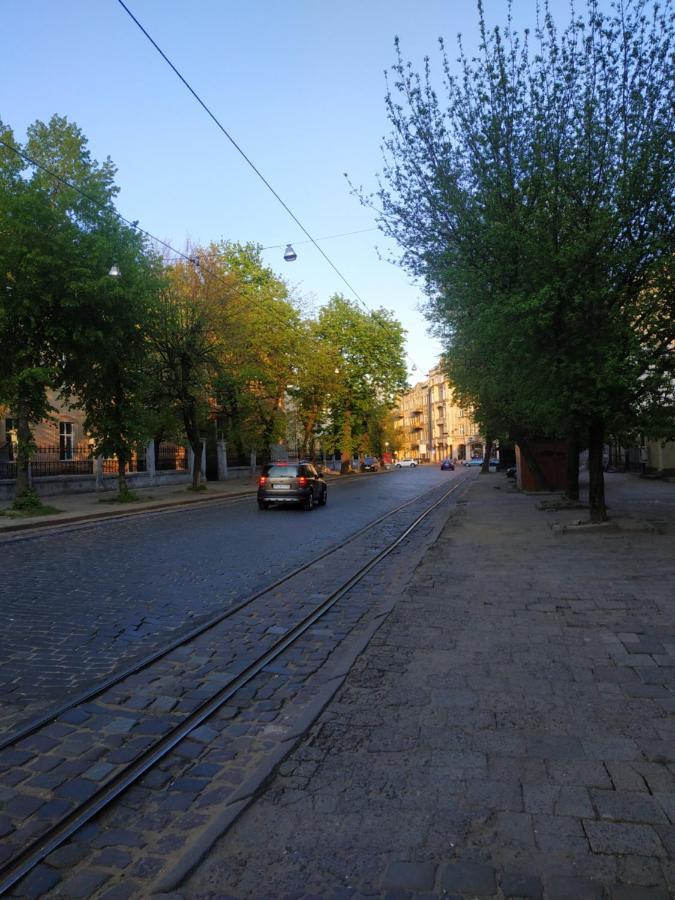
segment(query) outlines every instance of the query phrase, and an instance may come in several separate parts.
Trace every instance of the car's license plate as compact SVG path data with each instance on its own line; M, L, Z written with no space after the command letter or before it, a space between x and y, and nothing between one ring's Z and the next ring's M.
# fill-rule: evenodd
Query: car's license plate
M272 488L276 490L288 490L290 487L290 485L285 483L278 483L278 482L272 484Z

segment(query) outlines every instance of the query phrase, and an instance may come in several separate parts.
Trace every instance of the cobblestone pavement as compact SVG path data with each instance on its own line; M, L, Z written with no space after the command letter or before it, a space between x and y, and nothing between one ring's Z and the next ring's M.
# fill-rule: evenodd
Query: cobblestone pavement
M304 729L303 716L315 717L348 669L341 644L356 641L357 649L380 622L375 609L381 603L385 585L406 576L430 540L432 524L425 524L416 536L413 548L399 551L392 562L372 572L297 643L271 664L205 725L197 729L110 812L76 834L74 841L53 853L15 889L15 896L34 897L48 891L59 897L93 896L99 888L112 896L146 896L148 881L160 876L170 851L176 852L215 826L222 807L236 806L290 749ZM232 616L212 630L89 702L69 711L16 746L0 752L0 863L7 861L31 840L41 839L51 825L93 796L99 785L110 780L160 736L219 689L227 685L322 597L331 593L336 584L399 534L429 502L422 498L348 546ZM436 512L436 534L444 515Z
M393 900L415 897L658 900L675 896L675 537L675 486L615 476L608 478L608 499L614 513L636 509L660 521L662 533L598 530L555 535L548 524L578 518L579 513L538 511L535 500L507 488L499 475L481 476L423 560L395 606L356 663L333 701L279 770L266 792L214 846L199 868L169 895L173 898L385 898Z
M9 730L66 697L78 693L152 651L222 609L265 586L298 565L336 543L393 506L442 481L443 472L429 469L351 479L329 487L329 505L309 515L295 509L277 509L261 515L252 496L241 501L136 516L86 527L1 543L3 582L3 627L0 633L0 729Z

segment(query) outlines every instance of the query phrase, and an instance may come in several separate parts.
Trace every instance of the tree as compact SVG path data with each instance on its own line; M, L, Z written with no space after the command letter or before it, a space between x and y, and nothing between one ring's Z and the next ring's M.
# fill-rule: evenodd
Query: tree
M154 359L157 390L155 401L158 406L168 406L181 422L193 453L192 490L200 488L202 447L201 426L207 417L213 382L218 371L218 342L213 321L203 301L200 273L188 263L172 266L168 273L169 283L161 298L155 324L148 337L150 348Z
M89 337L80 324L97 300L91 284L100 274L92 269L92 244L99 241L97 230L117 191L113 184L114 168L108 159L101 165L92 160L80 129L56 115L46 124L38 122L28 128L28 139L24 148L17 144L10 129L0 123L0 315L0 397L16 414L18 439L16 496L20 496L28 487L28 465L33 448L32 427L50 413L46 388L60 386L67 354L76 351L76 343Z
M480 49L477 58L461 57L461 75L454 76L442 46L445 105L435 90L429 61L421 77L399 55L387 104L392 131L385 143L383 181L376 197L383 229L402 244L402 264L425 279L430 297L428 312L447 340L450 371L461 396L471 401L482 424L496 420L526 447L528 435L584 435L589 447L591 518L606 519L602 470L603 438L656 417L673 366L661 309L643 320L648 288L659 272L672 271L673 203L673 23L669 1L661 11L647 0L619 4L611 14L601 13L595 0L588 0L586 18L575 17L560 35L547 10L536 32L536 53L531 54L528 33L521 37L509 26L488 31L479 1ZM665 302L672 312L672 291Z
M117 458L119 495L122 500L129 498L126 476L127 468L134 452L152 436L156 416L152 408L152 397L156 390L149 352L158 324L157 302L163 282L160 262L139 232L112 219L98 235L97 244L92 241L91 262L96 263L96 250L102 257L96 270L105 271L111 246L115 248L114 258L120 273L117 278L106 274L91 282L90 290L97 303L92 307L81 311L72 342L64 341L64 357L61 376L62 389L75 405L85 411L85 428L93 440L95 452Z
M332 415L333 423L340 429L341 469L344 473L350 468L354 450L359 447L359 438L367 434L367 418L376 410L383 411L393 406L397 395L406 387L406 370L404 358L404 332L401 326L387 311L380 309L365 313L340 294L336 294L320 311L318 318L318 334L338 351L341 361L336 379L337 395L333 400Z

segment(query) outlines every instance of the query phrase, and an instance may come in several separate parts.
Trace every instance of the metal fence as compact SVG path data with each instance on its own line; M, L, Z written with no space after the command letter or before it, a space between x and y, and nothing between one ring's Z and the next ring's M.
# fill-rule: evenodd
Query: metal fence
M93 473L94 460L90 448L86 447L64 448L57 446L38 446L31 459L31 469L33 477L37 477L61 475L84 475Z
M188 467L187 456L187 452L184 447L172 444L160 443L159 447L156 453L155 465L156 471L187 471Z

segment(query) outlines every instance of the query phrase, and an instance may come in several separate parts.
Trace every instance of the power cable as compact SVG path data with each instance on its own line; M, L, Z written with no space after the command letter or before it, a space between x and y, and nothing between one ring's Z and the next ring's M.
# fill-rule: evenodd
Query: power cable
M119 4L162 58L167 64L223 134L230 142L295 222L340 278L347 286L353 295L369 314L374 316L376 322L386 330L390 330L387 323L383 322L367 305L355 289L319 245L307 229L301 222L228 131L209 107L136 17L123 0L116 0Z
M374 231L379 231L379 227L375 226L374 227L353 231L346 233L342 233L323 237L318 239L323 241L358 234ZM259 248L262 250L279 249L285 246L285 244L280 244L278 245L271 245ZM298 246L304 244L310 243L310 241L294 241L291 241L291 243Z
M129 220L118 211L110 206L92 197L75 184L69 181L31 157L23 151L0 138L0 144L16 154L31 165L50 176L61 184L77 193L100 210L110 213L117 219L144 235L185 261L194 264L195 256L184 253L140 226L137 221ZM300 329L288 322L260 303L256 301L254 297L250 297L249 301L284 326L297 332L300 336L304 336ZM205 266L200 261L199 268L214 278L227 286L227 282L220 274Z

